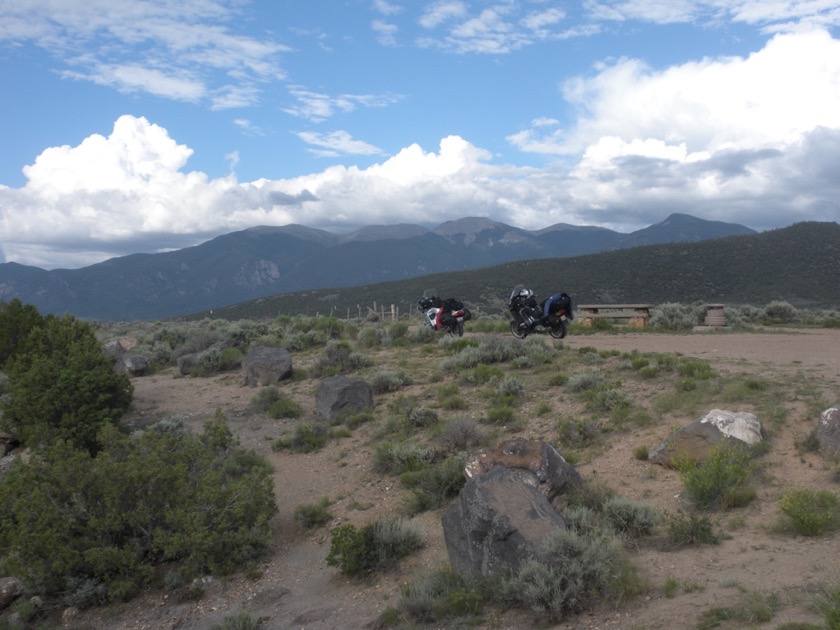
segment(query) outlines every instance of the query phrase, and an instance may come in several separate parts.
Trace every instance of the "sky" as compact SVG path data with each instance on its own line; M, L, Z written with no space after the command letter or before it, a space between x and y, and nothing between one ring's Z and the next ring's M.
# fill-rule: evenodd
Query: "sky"
M261 225L301 224L335 232L349 232L367 225L417 224L429 227L464 217L483 217L533 231L555 224L596 225L626 233L660 222L675 212L767 230L802 222L840 220L840 0L368 0L0 0L0 260L45 268L79 268L117 256L168 251L198 244L219 235Z

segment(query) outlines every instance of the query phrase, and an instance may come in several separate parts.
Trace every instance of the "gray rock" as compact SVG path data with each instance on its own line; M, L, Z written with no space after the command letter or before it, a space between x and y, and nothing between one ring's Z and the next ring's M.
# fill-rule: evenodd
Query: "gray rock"
M20 580L15 577L4 577L0 579L0 611L5 609L23 592L23 586Z
M757 444L762 440L762 427L755 415L747 412L735 412L713 409L704 416L672 434L667 440L653 449L648 456L649 461L671 467L682 461L700 462L706 460L713 448L724 443L728 443L747 447Z
M566 528L563 518L539 489L535 473L522 469L512 469L496 464L485 473L469 479L457 497L443 513L442 522L446 547L453 570L463 577L477 574L487 576L497 573L516 572L526 560L541 558L541 546L547 536L558 528Z
M245 383L251 387L271 385L292 376L292 357L289 351L283 348L257 346L252 349L245 358L242 366Z
M813 435L818 441L821 452L828 456L833 457L840 455L840 405L836 405L825 410L821 413L819 422L814 430Z
M130 376L141 376L147 373L150 365L148 360L145 356L137 354L122 354L117 360L115 368L118 372L127 374Z
M372 389L368 383L362 380L356 380L340 375L322 379L319 383L316 393L316 413L319 418L331 423L338 423L347 415L360 411L372 409L374 404Z

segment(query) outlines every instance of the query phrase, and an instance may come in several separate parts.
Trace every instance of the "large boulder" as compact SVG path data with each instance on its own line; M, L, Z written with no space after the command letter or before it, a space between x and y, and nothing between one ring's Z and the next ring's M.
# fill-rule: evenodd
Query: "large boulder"
M683 462L700 462L707 460L713 448L726 443L745 447L757 445L762 439L762 430L760 422L755 415L747 412L733 412L714 408L704 416L675 432L664 442L653 449L648 456L649 461L671 467Z
M458 496L443 513L442 522L446 547L453 570L464 578L475 574L486 576L497 573L515 572L529 559L542 557L541 547L547 536L557 529L566 527L560 514L538 488L539 483L533 471L495 465L483 474L468 479Z
M140 376L144 375L148 372L150 364L148 359L144 355L126 353L117 358L115 368L118 372L127 374L130 376Z
M366 382L339 375L322 379L318 385L316 393L316 413L319 418L333 424L341 422L344 417L353 413L372 409L374 405L372 387Z
M526 470L533 473L539 488L550 501L566 491L579 487L581 478L577 470L563 458L553 446L545 442L518 438L497 444L492 449L481 449L469 456L465 466L465 474L469 479L485 473L495 465Z
M252 349L245 358L242 366L245 383L251 387L271 385L292 376L292 357L289 351L283 348L258 346Z
M821 452L831 457L835 457L840 456L840 405L836 405L823 411L820 416L820 419L813 433L814 438L818 441L819 447Z

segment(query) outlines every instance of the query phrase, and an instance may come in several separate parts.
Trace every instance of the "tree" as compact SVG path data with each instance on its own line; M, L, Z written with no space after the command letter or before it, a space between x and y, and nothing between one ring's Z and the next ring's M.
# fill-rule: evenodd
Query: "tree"
M94 453L97 449L97 435L103 424L115 424L131 404L133 390L129 378L114 371L113 360L103 353L90 325L67 315L60 317L49 315L29 331L7 363L9 382L8 395L0 403L3 429L15 435L24 445L33 447L46 444L59 439L66 440L75 447Z
M16 354L18 349L31 330L42 323L43 319L34 306L30 305L24 305L18 298L8 302L0 302L0 370L9 359Z

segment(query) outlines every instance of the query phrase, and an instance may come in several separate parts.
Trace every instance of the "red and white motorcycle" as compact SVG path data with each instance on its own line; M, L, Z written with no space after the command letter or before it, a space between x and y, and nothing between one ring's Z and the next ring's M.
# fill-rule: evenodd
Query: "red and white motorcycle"
M453 298L449 298L444 300L434 296L423 296L418 303L418 309L422 314L423 324L435 330L446 330L451 336L461 337L464 333L464 323L471 318L471 313L461 302Z

